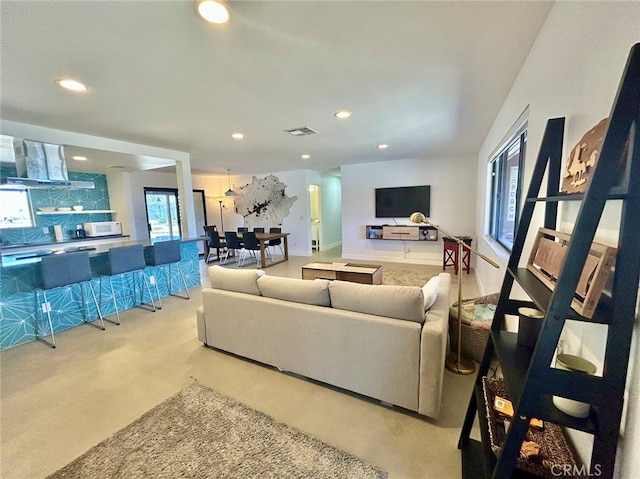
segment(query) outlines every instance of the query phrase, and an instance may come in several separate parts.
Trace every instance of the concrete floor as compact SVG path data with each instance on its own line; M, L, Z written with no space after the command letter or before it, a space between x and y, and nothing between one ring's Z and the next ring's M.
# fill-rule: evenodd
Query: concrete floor
M58 348L54 350L41 342L27 343L0 353L1 392L0 421L0 477L7 479L41 478L55 471L195 380L382 468L393 478L460 478L460 454L456 447L459 432L475 376L459 376L446 370L441 418L436 421L353 394L277 371L265 366L205 347L197 341L195 311L201 303L200 288L193 288L190 301L175 297L166 298L162 311L154 313L138 308L121 314L122 326L107 323L106 332L90 326L81 326L57 335ZM301 266L314 260L339 260L339 249L326 252L314 253L313 257L291 257L289 261L265 270L267 274L300 277ZM463 275L464 298L479 294L473 275ZM421 269L420 265L384 263L384 268ZM207 285L206 266L202 263L203 285ZM452 275L454 297L457 286L456 277Z

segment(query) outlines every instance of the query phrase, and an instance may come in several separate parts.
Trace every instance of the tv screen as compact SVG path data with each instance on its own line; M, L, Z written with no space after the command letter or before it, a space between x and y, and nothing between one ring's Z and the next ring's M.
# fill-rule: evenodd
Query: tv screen
M377 218L403 217L409 217L412 213L417 211L423 213L427 218L430 214L430 186L424 186L399 187L391 188L379 188L375 189L375 212Z

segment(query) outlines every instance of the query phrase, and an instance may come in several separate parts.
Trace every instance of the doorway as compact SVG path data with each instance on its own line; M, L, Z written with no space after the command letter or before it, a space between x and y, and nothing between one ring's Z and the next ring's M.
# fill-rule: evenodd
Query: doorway
M178 190L173 188L159 188L145 187L144 189L148 229L150 239L157 241L178 239L182 239L182 231L179 210ZM205 191L193 189L193 196L195 220L197 232L203 231L203 227L206 223L206 214ZM203 253L203 245L198 243L199 252Z
M311 244L312 250L320 251L320 241L322 234L322 224L321 220L322 216L321 205L321 188L317 185L309 184L309 190L310 217L311 219Z
M151 188L145 187L144 190L149 238L153 241L173 240L181 238L181 228L178 204L178 190L170 188Z

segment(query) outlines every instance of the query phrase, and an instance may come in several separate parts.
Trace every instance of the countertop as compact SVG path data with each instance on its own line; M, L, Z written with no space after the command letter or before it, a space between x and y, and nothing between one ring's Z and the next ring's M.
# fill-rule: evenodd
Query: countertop
M0 248L0 252L3 268L16 267L33 264L39 262L41 257L50 255L76 251L88 251L90 257L108 253L109 249L115 247L136 245L140 244L145 247L153 246L153 242L149 239L139 240L128 240L129 236L114 236L40 244L24 245L5 247ZM207 241L207 236L198 236L200 237L182 238L183 243L202 241Z

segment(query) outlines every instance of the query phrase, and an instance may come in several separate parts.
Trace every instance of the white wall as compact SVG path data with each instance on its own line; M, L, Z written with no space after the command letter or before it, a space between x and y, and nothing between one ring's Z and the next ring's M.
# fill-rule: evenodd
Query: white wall
M564 152L563 158L587 130L609 114L630 47L640 40L640 2L556 2L489 133L480 150L478 160L478 196L476 234L481 237L485 230L485 212L486 164L490 155L522 111L529 105L529 131L524 184L528 185L547 119L566 116ZM619 444L619 455L616 471L617 477L637 477L640 470L640 460L637 452L640 448L640 400L638 394L640 371L635 363L640 357L638 342L636 337L630 363L628 387L628 412L624 435ZM570 352L584 354L592 359L602 355L601 335L580 326L571 336L581 340L568 345ZM477 264L477 274L481 290L485 292L497 291L501 285L504 269L497 271L484 264ZM605 242L614 241L619 208L607 208L605 219L596 239ZM561 220L564 230L571 228L575 209L564 207ZM485 239L479 243L480 250L490 256L493 252L491 243ZM580 438L577 445L583 457L588 456L588 448ZM543 223L538 215L535 228ZM636 336L639 328L636 320Z
M375 188L431 185L431 206L430 219L454 235L473 235L475 224L476 182L476 160L473 155L453 157L438 157L342 166L342 203L343 257L349 259L430 264L441 264L443 246L440 234L437 242L384 240L366 239L365 225L394 224L392 219L375 218ZM408 218L398 219L398 224L410 224Z

